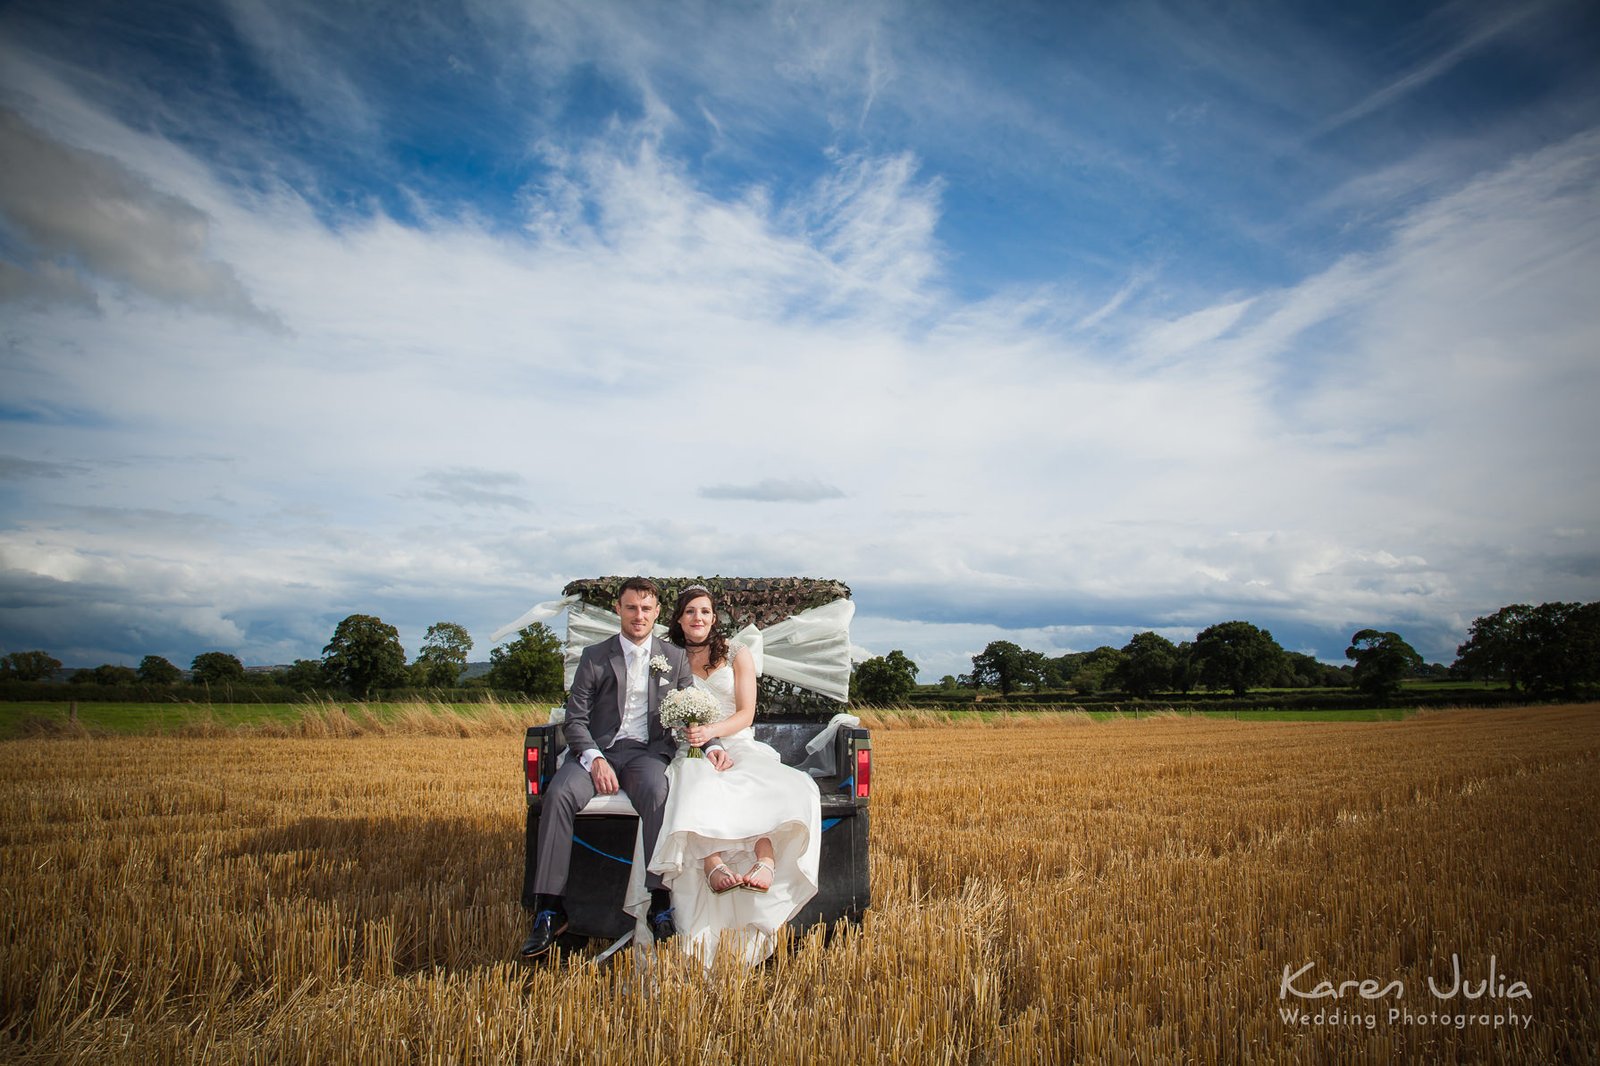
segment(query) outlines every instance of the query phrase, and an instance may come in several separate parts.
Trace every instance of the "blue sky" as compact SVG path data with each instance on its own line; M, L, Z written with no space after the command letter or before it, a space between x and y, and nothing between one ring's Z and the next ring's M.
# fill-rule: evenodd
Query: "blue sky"
M1052 654L1244 617L1292 648L1335 661L1357 628L1398 629L1429 659L1448 662L1473 618L1511 602L1600 599L1600 311L1600 9L1584 2L1439 4L307 3L13 3L0 12L0 361L0 650L43 647L74 666L227 649L256 664L315 656L345 614L374 613L397 625L411 654L432 621L460 621L479 640L573 578L612 573L814 575L852 585L862 654L904 649L935 680L999 637Z

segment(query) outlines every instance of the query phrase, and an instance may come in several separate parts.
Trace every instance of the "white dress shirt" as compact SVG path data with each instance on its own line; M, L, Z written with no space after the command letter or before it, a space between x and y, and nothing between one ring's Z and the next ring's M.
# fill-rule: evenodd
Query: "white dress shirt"
M611 743L624 739L632 739L642 743L648 741L648 696L650 680L649 660L652 638L648 636L642 644L636 644L625 636L620 638L626 665L626 688L623 694L622 719L617 732ZM603 754L599 748L589 748L579 754L579 762L586 771L590 771L594 760Z
M614 740L631 739L642 743L648 740L648 688L650 681L649 665L651 642L649 638L637 645L624 637L622 642L627 662L627 687L623 697L622 720Z

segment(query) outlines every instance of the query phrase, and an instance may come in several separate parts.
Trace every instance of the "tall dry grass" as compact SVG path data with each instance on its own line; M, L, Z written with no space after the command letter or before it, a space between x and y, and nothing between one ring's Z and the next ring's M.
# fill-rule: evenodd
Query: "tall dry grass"
M222 724L209 709L176 731L176 735L190 737L262 736L280 738L350 738L364 736L483 737L519 733L531 722L545 722L549 709L544 705L504 704L492 698L482 703L448 704L414 700L398 704L371 704L323 699L301 704L298 718L287 720L272 719L256 723Z
M462 737L429 723L351 727L332 713L300 735L28 740L0 744L0 1058L10 1061L215 1062L1109 1062L1594 1061L1600 1041L1600 879L1593 836L1600 814L1600 716L1593 707L1437 714L1402 723L1246 723L1185 718L1086 724L1078 720L886 728L874 736L873 907L861 927L795 937L754 974L625 955L603 972L579 961L528 969L509 961L522 932L519 712ZM1313 962L1315 979L1403 981L1403 1001L1380 1000L1376 1024L1286 1025L1279 1009L1281 973ZM1435 1008L1426 981L1448 979L1452 953L1477 981L1494 955L1499 973L1526 983L1532 999L1475 1001L1472 1011L1530 1015L1530 1027L1387 1022L1387 1007ZM1337 1006L1364 1014L1372 1004L1349 994Z

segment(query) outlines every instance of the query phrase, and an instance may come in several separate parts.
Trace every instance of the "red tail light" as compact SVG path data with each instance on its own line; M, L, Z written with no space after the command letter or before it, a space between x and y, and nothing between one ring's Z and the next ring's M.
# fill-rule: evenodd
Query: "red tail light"
M526 760L526 773L528 793L531 797L539 794L540 749L528 746L525 750Z
M868 798L870 794L871 770L871 752L870 748L861 747L856 749L855 790L857 798Z

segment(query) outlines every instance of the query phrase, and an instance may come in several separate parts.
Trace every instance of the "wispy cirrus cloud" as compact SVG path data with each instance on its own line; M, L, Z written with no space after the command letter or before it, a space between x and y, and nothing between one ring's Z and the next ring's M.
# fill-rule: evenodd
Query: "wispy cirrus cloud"
M1460 37L1435 54L1430 55L1404 74L1318 124L1310 134L1313 138L1332 132L1377 112L1409 94L1419 91L1452 70L1475 53L1514 32L1521 24L1537 18L1557 5L1561 1L1519 2L1500 8L1476 9L1469 5L1457 5L1466 14L1468 24L1462 29Z
M0 480L19 480L32 478L63 479L87 472L88 467L78 463L31 459L13 455L0 455Z
M846 498L846 494L836 487L818 480L765 478L753 483L743 484L720 484L701 487L698 494L706 499L737 500L764 502L795 502L812 503L828 500Z
M526 479L516 472L460 467L428 471L418 477L424 487L419 494L426 499L461 506L524 511L530 508L531 502L526 493Z
M225 0L221 7L261 67L271 72L278 84L296 98L306 119L329 126L341 136L371 138L379 135L380 123L370 103L339 61L349 43L344 34L352 27L316 4L268 3L261 0Z

